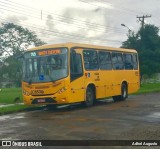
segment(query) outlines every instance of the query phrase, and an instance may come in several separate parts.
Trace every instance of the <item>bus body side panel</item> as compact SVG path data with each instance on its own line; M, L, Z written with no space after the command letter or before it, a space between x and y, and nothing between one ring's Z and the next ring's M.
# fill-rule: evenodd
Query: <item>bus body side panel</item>
M113 82L112 81L113 87L113 96L118 95L122 94L121 93L121 85L122 79L123 73L122 75L123 71L119 70L113 70L112 78Z
M114 96L122 94L121 93L121 86L123 82L127 82L128 88L128 93L132 93L136 92L139 88L139 70L113 70L113 73L111 78L113 82L113 87L114 93L110 96Z
M114 77L114 73L111 69L111 71L105 71L107 70L103 71L102 70L100 71L85 71L86 76L85 77L85 84L86 88L89 84L91 84L95 85L96 89L96 99L99 99L107 97L112 96L115 94L114 91L113 85Z
M85 71L85 84L86 90L89 85L93 85L95 86L95 90L96 100L97 98L101 98L105 97L105 88L104 84L101 79L101 75L100 75L99 71L96 71L93 70L89 71Z
M128 93L133 93L137 91L138 91L139 87L140 89L140 85L139 78L140 80L139 76L140 78L139 74L139 70L131 70L133 71L128 72L130 71L126 72L128 73L127 77L128 76L129 83L128 88Z
M104 98L106 95L106 88L104 78L103 79L101 71L97 71L98 73L95 72L94 75L95 79L96 91L96 99L100 98Z
M114 78L114 83L113 81L114 87L114 95L120 95L121 93L121 86L123 82L127 82L128 88L128 92L129 94L132 93L136 92L139 88L139 70L117 70L113 71L116 73L113 74Z
M104 93L102 97L99 98L102 98L112 96L114 95L113 85L114 77L113 78L114 72L111 70L106 71L108 70L101 70L100 73L100 81L103 85L105 90L105 95Z
M71 103L84 101L85 97L85 89L84 80L84 76L81 76L81 77L74 80L70 83L70 95L69 102Z

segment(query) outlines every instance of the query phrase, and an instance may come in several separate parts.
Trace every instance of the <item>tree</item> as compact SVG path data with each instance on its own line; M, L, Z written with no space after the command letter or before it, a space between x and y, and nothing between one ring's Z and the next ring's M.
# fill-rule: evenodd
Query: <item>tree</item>
M30 46L39 46L45 44L45 42L41 41L34 32L31 31L26 28L24 28L21 26L11 23L2 23L1 27L0 28L0 60L1 66L0 64L1 71L0 76L2 79L6 79L9 81L13 81L13 79L16 84L19 84L20 80L20 76L21 77L19 73L20 64L17 60L17 56L19 56Z
M128 34L128 39L122 43L122 47L127 48L133 48L137 50L139 54L140 68L142 76L144 74L150 75L149 76L155 73L159 73L160 71L160 43L159 28L154 25L149 24L145 24L147 25L144 25L144 28L140 28L138 32L136 33Z
M9 56L21 53L22 52L28 48L28 46L32 45L37 46L45 44L44 42L37 38L37 35L33 32L29 30L18 25L16 25L12 23L2 23L2 26L0 28L0 55L3 55L5 52L5 55Z

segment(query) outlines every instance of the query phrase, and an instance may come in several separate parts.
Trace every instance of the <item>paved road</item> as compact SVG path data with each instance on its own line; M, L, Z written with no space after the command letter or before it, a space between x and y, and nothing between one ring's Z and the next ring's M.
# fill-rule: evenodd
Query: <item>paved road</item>
M90 108L83 108L78 105L69 107L61 108L52 111L42 110L31 112L27 112L0 116L0 139L32 139L67 140L112 140L127 139L136 140L143 139L156 140L154 139L160 140L160 93L153 93L155 94L137 95L132 95L125 101L114 103L111 99L101 102L99 102L94 106Z

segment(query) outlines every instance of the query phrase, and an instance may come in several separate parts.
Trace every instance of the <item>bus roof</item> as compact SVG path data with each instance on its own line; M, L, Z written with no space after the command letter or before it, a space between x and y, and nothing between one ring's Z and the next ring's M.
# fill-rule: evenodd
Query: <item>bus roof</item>
M69 42L67 43L58 44L44 45L33 48L27 50L29 51L33 51L36 50L47 49L51 48L66 47L70 48L74 47L81 48L85 48L92 49L92 48L97 50L104 49L102 50L119 51L130 52L137 53L137 51L133 49L117 48L105 46L101 46L88 44L84 44L78 43Z

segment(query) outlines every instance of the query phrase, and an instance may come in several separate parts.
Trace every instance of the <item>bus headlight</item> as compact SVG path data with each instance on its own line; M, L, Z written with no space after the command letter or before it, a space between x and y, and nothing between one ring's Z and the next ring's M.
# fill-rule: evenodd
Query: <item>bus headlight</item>
M60 94L64 92L65 90L66 92L66 87L61 88L57 93Z
M28 91L24 90L23 89L23 94L27 96L29 96L30 95Z

